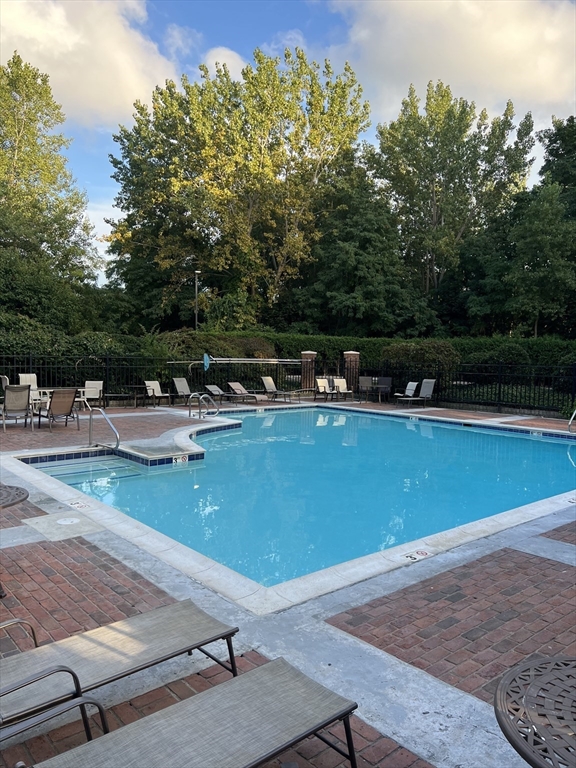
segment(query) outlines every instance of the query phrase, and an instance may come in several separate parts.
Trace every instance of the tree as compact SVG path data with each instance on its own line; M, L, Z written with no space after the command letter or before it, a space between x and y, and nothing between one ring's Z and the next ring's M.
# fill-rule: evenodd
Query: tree
M6 66L0 67L0 270L4 277L0 294L2 306L12 311L43 319L72 330L85 327L86 309L82 289L93 280L97 258L91 241L92 229L85 215L86 198L75 186L62 151L70 143L53 129L65 120L60 106L53 100L48 78L15 54Z
M558 183L562 189L561 199L565 206L567 216L573 219L576 218L576 118L571 116L564 121L556 118L552 119L553 127L539 132L538 137L544 146L545 150L544 162L540 170L540 176L548 177L550 181Z
M313 261L304 268L301 281L288 294L287 326L314 333L357 336L415 335L426 330L426 323L434 320L414 291L404 272L400 257L396 222L364 164L354 156L349 156L324 184L317 217L319 237L312 250Z
M502 116L489 121L484 109L477 118L475 105L461 98L453 98L450 88L439 81L435 86L431 81L428 86L424 114L420 113L420 101L412 85L396 121L378 126L379 151L376 155L377 171L399 220L405 264L419 275L421 290L427 295L437 291L446 274L457 267L460 247L465 237L484 225L489 218L506 209L516 192L522 189L531 163L528 154L533 145L532 120L529 114L518 124L514 141L513 105L509 101Z
M218 67L214 78L203 67L201 82L191 83L183 76L181 91L171 82L155 90L151 110L138 102L133 129L121 128L115 138L120 148L120 158L111 158L121 190L116 203L125 216L113 224L110 251L117 257L111 271L135 295L140 290L134 276L149 267L156 274L155 289L162 290L162 300L153 302L154 319L164 320L174 310L181 321L191 314L194 271L201 270L201 302L206 326L229 328L247 327L259 321L264 305L274 306L286 285L299 276L302 265L309 261L315 235L314 202L319 184L341 152L350 148L368 123L368 107L361 99L361 90L348 64L342 74L335 75L327 61L321 76L318 64L308 62L302 50L286 51L283 63L256 50L253 64L244 68L241 81L233 81L226 67Z

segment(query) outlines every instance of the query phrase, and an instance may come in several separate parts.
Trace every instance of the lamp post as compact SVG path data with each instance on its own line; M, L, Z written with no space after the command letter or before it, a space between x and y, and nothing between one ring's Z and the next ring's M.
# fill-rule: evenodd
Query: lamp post
M201 273L200 270L196 270L195 273L195 332L198 328L198 277Z

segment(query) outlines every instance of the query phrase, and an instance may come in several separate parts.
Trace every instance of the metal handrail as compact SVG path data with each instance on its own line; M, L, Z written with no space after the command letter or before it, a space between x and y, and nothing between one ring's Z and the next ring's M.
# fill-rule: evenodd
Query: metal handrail
M574 421L576 417L576 410L575 410L572 415L568 423L568 431L571 432L571 426Z
M99 411L102 415L114 433L116 438L116 442L114 448L115 449L119 448L120 438L119 433L105 412L104 409L99 407L93 408L86 402L86 404L90 411L89 422L89 446L93 445L92 437L93 425L93 411Z
M219 407L208 393L200 393L196 392L191 394L189 398L189 417L191 417L192 407L192 400L197 398L198 402L198 418L200 419L204 418L202 415L202 403L204 403L206 407L206 416L209 412L209 408L206 402L207 401L211 403L216 412L216 417L219 413Z

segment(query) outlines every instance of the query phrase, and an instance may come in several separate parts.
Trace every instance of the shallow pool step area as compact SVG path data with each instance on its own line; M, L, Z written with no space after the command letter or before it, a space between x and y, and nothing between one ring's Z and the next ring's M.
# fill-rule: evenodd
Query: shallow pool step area
M100 480L121 479L140 476L142 472L141 466L123 458L112 456L108 456L97 459L90 458L86 459L63 460L39 467L43 472L71 486L77 486L87 482L92 482Z

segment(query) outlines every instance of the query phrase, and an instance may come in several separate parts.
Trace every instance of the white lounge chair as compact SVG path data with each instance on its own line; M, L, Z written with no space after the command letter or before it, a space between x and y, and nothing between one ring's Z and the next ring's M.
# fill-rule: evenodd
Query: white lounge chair
M329 385L328 379L326 378L316 377L316 389L314 393L314 399L315 401L318 395L323 395L326 402L329 396L333 401L334 395L338 394L337 390Z
M403 392L395 392L393 396L397 402L402 399L406 398L410 398L414 396L416 389L418 385L418 382L409 382Z
M431 400L435 384L435 380L429 379L424 379L421 384L419 394L405 395L397 399L397 402L408 402L409 405L414 402L421 402L424 408L427 401Z
M337 396L337 400L341 397L345 398L349 395L352 400L354 394L353 390L349 389L345 378L339 377L335 377L333 381Z
M255 392L251 392L246 389L240 382L228 382L228 385L234 394L239 397L243 397L245 399L253 399L257 402L262 401L267 401L269 398L265 395L260 394Z

